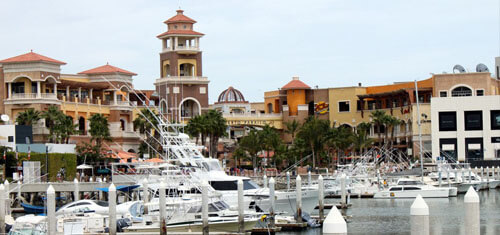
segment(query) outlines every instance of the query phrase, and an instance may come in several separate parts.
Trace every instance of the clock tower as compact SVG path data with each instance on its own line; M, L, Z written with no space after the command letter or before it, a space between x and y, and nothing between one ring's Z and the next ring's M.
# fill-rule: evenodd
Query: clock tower
M160 97L160 112L171 121L181 123L187 122L191 118L202 113L208 109L208 85L209 81L207 77L203 77L202 68L202 52L200 49L200 39L204 34L194 31L194 25L196 21L184 15L184 11L179 9L177 14L164 22L167 26L167 31L157 36L162 42L162 49L160 53L160 78L156 80L155 84L156 90Z

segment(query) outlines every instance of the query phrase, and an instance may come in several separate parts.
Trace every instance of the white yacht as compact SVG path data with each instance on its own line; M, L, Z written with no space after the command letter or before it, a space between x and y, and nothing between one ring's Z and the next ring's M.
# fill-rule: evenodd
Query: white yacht
M449 189L445 188L440 188L429 185L426 185L421 182L417 180L411 179L400 179L397 181L397 185L391 186L388 189L381 191L375 193L374 198L416 198L418 194L425 198L449 198Z

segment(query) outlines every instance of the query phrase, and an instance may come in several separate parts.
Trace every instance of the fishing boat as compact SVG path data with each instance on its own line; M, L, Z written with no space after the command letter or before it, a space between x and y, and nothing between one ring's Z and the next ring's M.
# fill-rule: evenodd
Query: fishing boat
M419 181L411 179L398 179L397 185L391 186L388 189L377 192L374 194L374 198L416 198L419 194L424 198L449 198L449 189L445 188L440 188L429 185L426 185Z

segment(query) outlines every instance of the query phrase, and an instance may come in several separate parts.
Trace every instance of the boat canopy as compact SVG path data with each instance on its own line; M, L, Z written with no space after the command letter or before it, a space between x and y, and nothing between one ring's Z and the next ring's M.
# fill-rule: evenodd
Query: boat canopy
M121 185L116 187L117 191L128 192L133 190L134 189L138 188L141 185ZM109 189L107 188L98 188L96 189L104 192L108 192Z

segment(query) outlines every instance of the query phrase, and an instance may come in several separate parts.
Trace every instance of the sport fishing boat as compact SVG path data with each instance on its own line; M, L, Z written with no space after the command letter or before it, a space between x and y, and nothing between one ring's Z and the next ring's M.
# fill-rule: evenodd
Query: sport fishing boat
M440 188L429 185L426 185L419 181L412 179L399 179L396 185L392 186L385 190L380 191L375 193L374 198L416 198L418 194L425 198L449 198L449 189L445 188Z

